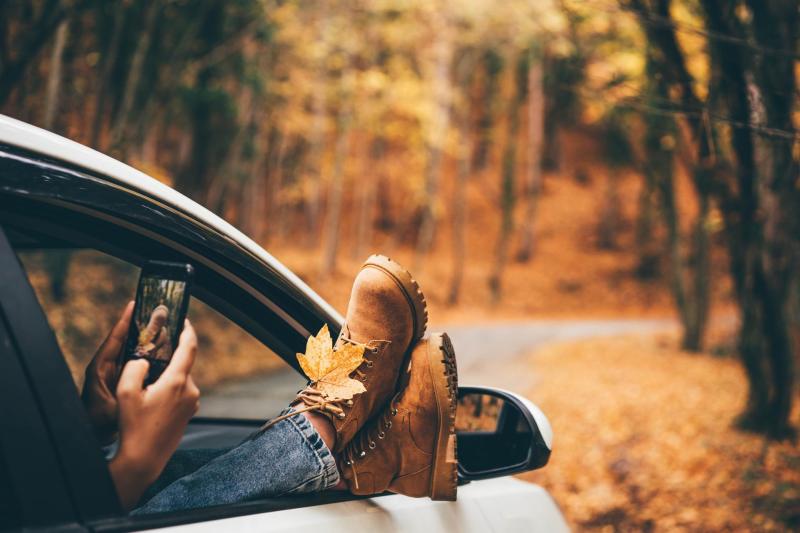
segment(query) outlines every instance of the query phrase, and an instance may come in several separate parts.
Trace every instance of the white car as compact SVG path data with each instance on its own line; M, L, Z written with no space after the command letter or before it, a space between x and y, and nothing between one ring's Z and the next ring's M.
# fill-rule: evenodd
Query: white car
M546 417L530 401L507 391L478 387L459 388L458 439L460 485L456 502L438 502L389 494L366 498L333 491L146 516L128 516L121 510L102 450L94 436L71 375L73 361L65 358L49 322L77 317L50 316L50 303L37 294L31 269L57 250L98 256L135 283L137 267L152 258L190 262L196 270L194 295L223 319L237 325L278 364L262 403L256 404L242 384L244 395L210 393L210 409L191 421L181 446L185 448L234 446L305 384L295 358L310 334L327 323L334 337L342 325L342 316L265 250L223 220L167 186L130 167L79 144L15 120L0 115L0 425L0 530L126 531L164 528L177 531L402 531L566 531L568 526L555 503L543 488L514 478L510 474L543 467L550 456L552 432ZM260 420L239 409L242 404L259 406ZM86 298L101 289L86 279ZM127 288L120 297L131 298Z

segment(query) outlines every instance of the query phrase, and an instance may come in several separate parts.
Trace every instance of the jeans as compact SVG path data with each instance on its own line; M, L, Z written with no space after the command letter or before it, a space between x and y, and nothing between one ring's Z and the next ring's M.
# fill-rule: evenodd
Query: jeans
M156 482L149 488L141 500L143 504L131 514L145 514L227 504L283 495L321 491L336 485L339 480L339 474L332 454L307 418L300 414L296 414L264 430L259 430L230 450L205 449L180 450L175 453Z

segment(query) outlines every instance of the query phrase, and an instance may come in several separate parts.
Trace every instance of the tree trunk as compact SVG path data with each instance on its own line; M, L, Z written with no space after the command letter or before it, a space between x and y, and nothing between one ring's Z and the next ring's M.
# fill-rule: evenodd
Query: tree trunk
M682 346L687 351L697 352L701 350L708 319L710 304L710 280L711 276L710 267L710 239L707 224L709 212L709 199L703 196L700 200L700 208L692 233L692 241L691 260L689 264L689 271L692 278L692 294L688 301L689 307L688 319L684 327Z
M365 254L365 248L371 246L372 238L374 208L379 176L382 172L381 164L385 147L385 140L379 137L373 140L369 145L368 155L364 158L365 166L360 182L361 193L359 205L359 213L356 231L355 245L353 249L353 259L361 259Z
M438 189L440 177L442 148L436 146L429 146L425 175L425 195L417 241L414 272L422 271L424 259L434 242L436 224L436 206L438 195Z
M697 118L688 120L692 136L688 141L696 146L697 156L689 163L700 211L693 225L690 242L690 261L683 261L678 211L674 194L674 154L670 145L664 146L664 140L672 138L674 146L678 132L672 119L650 113L646 118L648 129L645 140L647 154L646 183L655 180L660 193L662 212L667 230L667 241L672 291L683 329L682 348L689 351L700 351L710 309L710 239L707 226L707 220L710 207L709 192L710 167L713 163L709 142L711 135L707 122ZM698 107L699 99L695 93L672 27L654 27L646 22L647 15L641 2L638 6L641 16L645 17L643 24L650 42L647 52L648 95L655 107L670 99L670 85L675 84L680 88L682 103L688 107ZM669 0L658 0L658 16L669 17ZM639 237L641 249L645 249L647 236L643 234Z
M105 147L101 145L101 137L102 127L106 114L106 101L109 85L110 78L119 50L125 11L126 11L126 3L122 2L118 2L115 6L111 38L108 46L102 55L95 106L91 135L91 146L103 152Z
M461 139L463 143L462 149L465 153L459 156L458 167L456 179L452 209L452 271L447 301L450 306L456 305L459 301L466 257L466 230L467 206L466 189L470 173L470 158L468 146L469 132L462 132Z
M797 216L800 205L800 192L797 187L797 165L793 158L794 138L776 138L761 132L755 132L755 155L762 179L759 185L759 213L763 218L763 248L760 256L763 278L757 276L756 281L762 304L763 333L767 341L767 355L771 363L773 394L768 410L768 433L775 438L785 438L796 434L789 421L792 408L795 358L789 330L789 320L787 316L788 298L797 269L800 249L800 223ZM755 58L754 78L748 85L752 122L761 127L794 132L792 117L796 87L796 58L787 56L771 57L760 55ZM753 15L752 26L757 42L765 48L797 51L800 32L797 27L800 20L796 1L787 0L770 2L747 1Z
M20 42L14 47L21 51L12 60L7 50L3 50L3 56L6 60L0 71L0 108L6 103L12 92L23 78L26 71L69 13L61 4L60 0L48 0L40 9L38 19L25 31ZM76 12L84 8L86 4L80 3L72 9ZM7 43L1 43L5 47Z
M67 39L69 22L64 19L58 26L51 56L46 95L43 128L54 132L54 121L58 108L61 92L61 84L63 60L63 54Z
M351 136L351 111L345 102L339 118L339 130L335 150L335 156L328 210L325 226L325 243L321 273L323 277L327 277L335 271L340 238L340 229L344 187L344 167L346 159L349 153Z
M541 53L532 49L530 53L530 65L528 71L528 122L527 157L527 175L525 196L526 207L521 230L521 241L516 260L527 263L535 253L535 242L534 233L537 204L542 184L542 154L544 134L544 112L545 108L544 91L544 73Z
M470 52L466 52L459 60L457 74L458 86L462 88L462 97L461 108L458 114L459 130L458 164L452 204L452 270L447 299L448 305L452 306L458 304L463 279L464 267L466 256L466 231L467 203L466 190L471 170L471 152L470 148L471 128L471 108L469 95L473 80L474 60Z
M748 399L745 410L737 419L737 424L740 428L752 431L764 431L765 421L762 416L768 408L771 387L767 375L764 359L762 355L765 349L764 340L759 327L761 321L757 302L752 287L739 287L740 326L738 344L738 350L746 371L748 382Z
M324 58L319 58L315 67L312 100L312 116L310 139L310 152L307 160L306 173L314 184L311 189L310 199L306 204L306 210L308 226L307 245L314 248L320 241L322 230L320 223L322 216L322 210L324 189L323 182L323 164L326 145L328 114L327 90L328 83L326 62ZM321 2L319 14L314 22L318 41L321 46L326 46L330 39L331 29L328 19L328 2Z
M493 303L499 302L502 296L502 280L507 260L509 244L514 225L513 220L515 200L516 148L517 148L520 110L525 99L527 86L528 62L527 54L523 53L518 61L515 76L515 94L507 110L507 134L502 163L502 179L500 205L501 211L501 224L495 251L494 265L488 281L491 299Z
M487 165L492 144L492 130L494 123L494 108L499 87L499 77L503 67L502 57L493 49L489 48L484 52L483 61L484 65L482 83L482 101L478 107L479 116L476 129L477 139L473 154L472 168L478 171L483 170Z
M645 171L656 185L658 189L662 215L667 234L666 244L670 267L670 283L671 291L680 320L683 332L683 345L686 346L690 329L692 329L691 297L687 292L684 274L685 269L682 252L678 206L676 202L674 186L674 155L672 149L666 149L661 140L666 136L675 134L674 124L671 118L657 115L647 115L646 120L647 130L645 136L645 152L646 158ZM650 88L656 98L664 93L666 86L662 83L656 83L657 87Z
M66 301L68 284L67 283L73 250L68 249L53 249L47 251L44 256L44 269L47 273L53 299L56 303L62 303Z
M143 70L145 57L150 47L150 43L158 12L158 2L153 1L147 3L145 9L144 24L132 58L118 114L112 129L111 139L112 149L119 151L121 158L125 159L128 148L123 141L137 94Z
M239 93L236 100L237 130L233 140L229 146L224 160L215 176L213 176L206 192L204 204L213 211L221 215L226 212L226 196L236 201L236 225L242 227L247 217L245 213L247 205L238 201L248 188L244 183L253 176L243 174L241 170L244 145L251 132L249 125L254 120L253 99L253 90L246 85L239 89ZM233 194L228 196L229 188L232 189Z
M452 60L452 45L449 41L448 36L437 33L438 37L434 46L432 90L436 108L428 134L427 143L427 159L425 175L425 197L417 243L415 258L415 272L422 271L424 258L434 242L437 215L436 210L438 199L438 192L442 169L442 155L450 120L451 108L451 90L450 67Z
M279 131L277 139L272 141L277 143L277 147L274 153L274 161L271 165L269 176L267 214L269 221L266 230L266 238L268 241L275 235L281 240L285 234L285 229L288 225L285 214L284 203L282 197L282 193L285 176L284 160L287 149L287 136Z
M620 202L617 169L612 167L609 171L606 181L601 204L597 229L597 247L603 250L613 250L617 248L617 240L620 224L620 216L621 209Z
M726 218L732 272L742 312L740 352L748 375L749 389L748 407L738 420L740 427L765 433L774 438L783 438L794 434L788 419L792 401L793 357L786 316L786 299L797 264L797 224L798 192L794 184L791 142L785 142L749 127L734 127L731 133L732 151L737 163L737 182ZM713 93L727 109L726 114L739 123L792 131L791 113L793 93L796 84L793 57L754 53L729 42L711 41ZM785 1L772 3L748 2L753 15L752 30L760 48L794 50L797 46L797 3ZM710 31L745 37L747 30L729 6L716 0L702 0L704 15Z
M320 75L314 89L313 106L313 115L311 137L311 145L309 161L309 174L315 185L311 190L311 197L307 205L308 227L308 245L314 245L319 241L320 231L320 222L322 208L323 188L323 160L325 148L325 127L326 115L324 78Z
M55 132L55 119L59 104L61 92L60 88L62 75L63 55L67 40L69 23L65 18L58 26L51 56L46 95L43 128ZM67 281L72 254L72 250L52 250L46 254L45 268L47 272L53 298L57 302L64 302L67 291Z
M637 262L635 270L636 277L642 280L651 280L659 277L660 245L655 234L657 213L655 198L657 194L656 187L651 171L645 170L643 174L643 182L638 201L638 212L636 226L635 241L637 256Z

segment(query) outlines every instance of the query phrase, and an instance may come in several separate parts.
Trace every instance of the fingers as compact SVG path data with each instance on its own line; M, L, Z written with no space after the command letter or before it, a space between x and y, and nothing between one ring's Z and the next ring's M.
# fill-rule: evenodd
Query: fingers
M136 359L128 362L124 367L120 376L117 387L117 394L118 398L123 398L140 393L143 388L144 381L148 373L149 367L149 361L142 359Z
M184 322L184 328L179 340L178 345L169 364L164 372L165 376L186 380L191 370L195 359L197 348L197 338L194 329L188 319Z
M127 338L134 307L134 301L130 301L126 306L121 316L98 351L97 358L100 359L109 360L117 358Z

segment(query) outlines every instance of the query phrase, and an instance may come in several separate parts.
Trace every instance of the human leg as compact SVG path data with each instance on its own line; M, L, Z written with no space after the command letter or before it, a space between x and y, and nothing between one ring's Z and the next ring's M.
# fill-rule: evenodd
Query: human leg
M220 505L289 494L320 491L335 486L340 479L333 456L320 435L308 419L301 414L296 414L267 429L258 432L234 448L217 456L193 472L172 482L135 510L132 514L145 514Z

